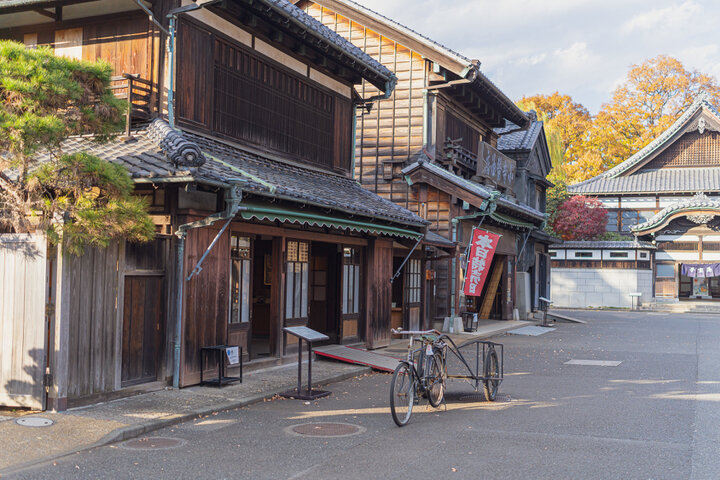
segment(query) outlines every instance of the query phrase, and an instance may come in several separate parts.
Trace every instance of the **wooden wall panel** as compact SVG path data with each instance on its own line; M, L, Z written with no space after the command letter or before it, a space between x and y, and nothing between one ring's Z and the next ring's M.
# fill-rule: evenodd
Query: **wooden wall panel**
M389 345L390 339L391 315L391 303L392 289L389 280L392 276L392 255L393 249L391 240L376 239L371 242L367 249L364 289L366 305L366 345L370 348L377 348Z
M68 398L73 399L114 390L116 383L116 362L120 362L114 348L116 336L123 333L116 329L116 320L118 313L118 291L120 277L119 266L120 246L118 242L114 242L105 249L88 248L81 257L67 256L65 266L71 271L69 288L71 292L69 339Z
M176 103L178 120L193 126L207 130L211 128L212 111L213 73L213 65L214 39L212 34L207 30L197 27L194 23L180 20L177 38L177 57Z
M306 12L328 27L347 39L393 71L399 79L393 93L389 99L375 102L371 111L358 114L356 131L355 176L364 187L406 208L410 207L408 186L399 172L421 152L423 143L423 110L424 104L422 90L426 84L426 62L417 52L380 35L345 17L311 2L302 5ZM377 88L364 82L357 90L364 99L379 94Z
M197 384L200 378L200 347L226 343L229 299L230 251L229 232L226 231L210 253L206 257L202 266L203 270L184 285L183 336L182 368L180 381L182 386ZM185 277L187 277L219 231L219 226L215 228L203 228L189 231L185 247ZM211 368L206 372L210 374L215 370Z

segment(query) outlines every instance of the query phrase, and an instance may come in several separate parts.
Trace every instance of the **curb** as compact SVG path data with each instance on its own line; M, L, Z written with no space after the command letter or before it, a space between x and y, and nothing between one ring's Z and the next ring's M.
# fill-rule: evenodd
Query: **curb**
M205 408L200 408L184 414L167 418L162 417L137 424L118 428L107 434L99 440L89 445L70 451L38 459L22 464L11 466L4 470L0 470L0 478L6 475L14 474L26 469L100 447L127 440L167 427L186 422L193 419L222 411L245 407L272 398L279 393L295 388L298 384L294 383L275 388L268 392L263 392L247 396L241 399L215 405ZM355 369L341 374L320 379L312 383L313 387L339 382L368 373L373 371L371 367L359 367Z

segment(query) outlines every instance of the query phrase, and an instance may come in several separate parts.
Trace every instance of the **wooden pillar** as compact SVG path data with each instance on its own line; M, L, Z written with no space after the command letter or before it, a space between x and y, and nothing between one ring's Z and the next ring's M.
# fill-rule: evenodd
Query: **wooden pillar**
M60 243L56 248L56 267L55 280L56 284L55 297L55 310L51 328L51 338L48 343L51 373L53 377L53 381L48 393L47 408L57 411L63 411L67 409L67 405L69 374L69 353L70 321L71 279L70 262Z
M367 249L366 264L366 272L364 285L365 291L365 301L366 347L372 349L389 345L391 337L390 331L392 286L390 280L393 273L392 269L393 261L391 239L370 239Z
M284 307L285 303L284 299L285 279L285 237L273 237L272 242L272 266L273 270L271 284L270 313L270 357L281 356L287 352L283 352L284 344L282 330L284 323Z

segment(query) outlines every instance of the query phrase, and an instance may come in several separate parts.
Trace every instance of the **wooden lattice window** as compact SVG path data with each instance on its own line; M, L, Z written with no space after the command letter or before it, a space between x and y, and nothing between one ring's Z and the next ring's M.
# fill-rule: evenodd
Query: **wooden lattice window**
M478 152L480 138L480 134L468 124L451 113L447 112L446 114L445 131L446 140L454 141L458 145L476 156Z
M698 242L672 242L668 241L666 242L657 242L657 248L662 250L689 251L698 251Z
M334 121L335 97L310 84L299 77L280 68L235 45L216 38L215 45L214 84L214 130L219 134L269 147L327 167L333 166L334 135L336 126Z
M251 256L250 249L251 241L249 237L231 235L231 285L230 314L229 323L245 323L250 321L250 306Z
M308 288L309 256L309 246L308 242L291 241L287 241L286 276L286 318L306 318L308 314Z
M410 259L407 264L405 272L405 301L410 304L420 303L421 299L422 276L421 267L421 259Z
M342 310L343 314L357 314L360 310L360 254L358 249L347 247L343 249L343 261Z
M706 131L701 134L696 131L692 131L685 134L673 144L644 167L646 169L657 169L665 167L697 167L720 166L720 133L711 131Z

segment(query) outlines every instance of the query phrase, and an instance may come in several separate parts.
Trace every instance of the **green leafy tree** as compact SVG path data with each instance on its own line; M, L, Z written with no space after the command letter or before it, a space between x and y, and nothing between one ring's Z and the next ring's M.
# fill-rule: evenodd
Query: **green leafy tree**
M0 41L0 222L0 226L18 233L45 230L53 242L63 241L70 252L80 254L85 246L106 246L112 239L124 237L136 241L145 241L154 237L154 227L142 200L132 196L133 184L126 169L85 153L63 155L61 145L71 135L92 134L95 141L105 141L124 126L123 105L109 90L111 67L105 63L95 63L58 57L49 48L29 49L17 42Z
M561 180L556 180L554 186L547 190L546 199L546 213L548 214L548 218L546 226L546 231L557 236L561 235L553 229L553 225L555 225L558 214L558 210L561 204L570 197L567 188L567 184Z

